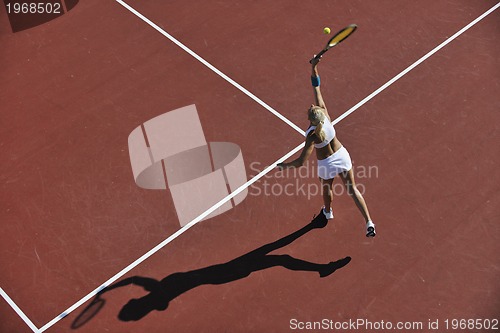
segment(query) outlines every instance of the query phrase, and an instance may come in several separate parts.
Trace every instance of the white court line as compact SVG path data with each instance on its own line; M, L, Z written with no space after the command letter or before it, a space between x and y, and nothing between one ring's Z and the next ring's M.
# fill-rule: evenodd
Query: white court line
M189 229L218 208L271 171L275 168L276 164L281 163L299 151L304 147L304 141L301 144L269 166L233 192L173 234L142 256L116 274L86 296L55 318L42 327L38 332L43 332L52 326L67 315L96 295L99 291L108 286L137 266ZM478 22L488 15L500 6L500 2L493 7L435 48L381 87L333 121L332 124L336 124L370 100L379 93L426 59Z
M408 67L365 98L351 108L334 121L333 124L336 124L377 95L403 76L427 59L449 43L455 39L467 30L480 21L495 10L500 6L500 2L494 6L470 23L453 35Z
M37 333L40 332L38 329L32 322L17 305L8 295L1 287L0 290L0 294L13 309L22 319L30 328L33 332Z
M257 175L224 198L193 220L184 226L159 244L118 273L65 311L45 325L39 331L43 332L71 312L92 298L100 291L114 282L154 254L183 233L202 220L251 185L275 168L276 164L283 162L304 147L304 143L301 144L262 171Z
M115 0L128 10L171 41L218 75L238 89L255 101L267 110L283 121L294 129L301 134L304 135L305 133L303 130L281 114L275 110L256 96L219 70L175 38L129 5L121 0Z

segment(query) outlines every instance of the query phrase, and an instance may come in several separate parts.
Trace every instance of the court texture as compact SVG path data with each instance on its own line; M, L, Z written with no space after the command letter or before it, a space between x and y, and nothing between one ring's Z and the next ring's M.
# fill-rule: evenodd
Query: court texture
M498 332L500 315L500 173L499 134L500 112L500 2L488 0L363 1L359 0L189 1L89 0L63 2L65 13L52 20L14 32L6 5L0 7L0 182L1 245L0 254L0 333L58 332L250 332ZM377 237L366 238L363 217L337 178L334 183L334 219L324 226L317 216L322 205L314 154L304 168L286 173L276 170L277 163L297 157L303 147L308 107L314 102L309 60L328 40L322 29L329 26L333 33L354 22L359 28L348 39L325 53L319 65L322 92L339 138L352 157L355 177L377 226Z

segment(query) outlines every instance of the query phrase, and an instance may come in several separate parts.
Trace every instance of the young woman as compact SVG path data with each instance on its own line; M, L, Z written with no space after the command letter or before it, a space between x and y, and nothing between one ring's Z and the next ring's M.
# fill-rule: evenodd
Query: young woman
M371 219L367 206L363 197L356 185L350 156L347 150L342 145L338 139L320 91L320 77L318 71L319 58L311 60L312 68L311 80L314 91L315 103L311 105L307 112L308 118L310 125L305 134L305 146L300 156L295 160L278 164L279 169L302 167L315 148L318 161L318 175L322 184L324 205L322 212L329 219L333 219L332 202L332 185L335 176L339 175L346 187L349 194L353 199L366 221L366 237L373 237L376 235L375 226Z

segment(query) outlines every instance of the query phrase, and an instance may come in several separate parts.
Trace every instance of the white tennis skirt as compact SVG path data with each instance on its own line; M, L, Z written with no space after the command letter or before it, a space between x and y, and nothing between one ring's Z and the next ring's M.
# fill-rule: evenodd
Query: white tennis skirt
M342 146L338 151L326 158L322 160L318 160L318 176L325 180L332 179L339 174L343 172L349 171L352 167L352 163L351 158L346 148Z

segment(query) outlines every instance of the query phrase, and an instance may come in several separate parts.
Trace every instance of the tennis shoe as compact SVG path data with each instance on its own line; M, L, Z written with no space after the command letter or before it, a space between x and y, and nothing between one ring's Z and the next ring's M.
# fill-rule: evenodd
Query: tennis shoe
M366 224L366 237L374 237L376 236L375 225L370 219Z
M328 220L329 219L333 219L334 217L333 211L331 207L329 212L326 211L324 206L323 205L322 212Z

